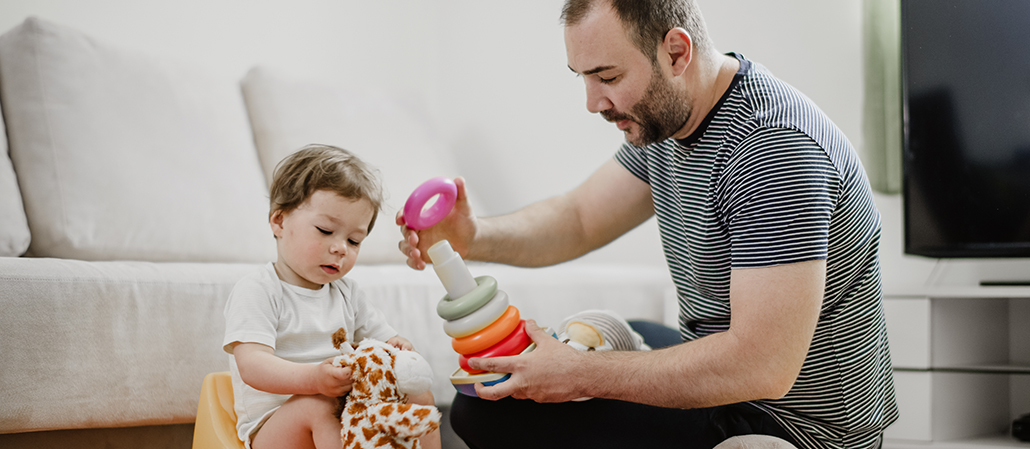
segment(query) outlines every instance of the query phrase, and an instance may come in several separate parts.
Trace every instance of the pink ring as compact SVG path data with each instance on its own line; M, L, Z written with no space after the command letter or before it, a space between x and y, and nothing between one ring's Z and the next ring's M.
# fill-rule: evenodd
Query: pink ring
M403 212L404 219L408 227L417 230L426 229L435 225L445 217L453 207L456 200L457 188L455 184L451 179L444 177L436 177L426 181L416 188L406 201ZM436 195L440 195L436 202L427 210L423 211L426 203Z

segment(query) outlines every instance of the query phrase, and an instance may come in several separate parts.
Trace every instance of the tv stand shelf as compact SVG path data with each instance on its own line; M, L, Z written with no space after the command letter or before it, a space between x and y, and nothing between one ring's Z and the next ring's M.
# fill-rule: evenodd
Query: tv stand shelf
M909 291L897 296L885 290L885 304L900 419L885 432L885 449L1000 448L1015 447L1030 449L1030 443L1016 441L1009 433L1012 420L1030 412L1030 287L963 287L923 288L927 294L918 296Z

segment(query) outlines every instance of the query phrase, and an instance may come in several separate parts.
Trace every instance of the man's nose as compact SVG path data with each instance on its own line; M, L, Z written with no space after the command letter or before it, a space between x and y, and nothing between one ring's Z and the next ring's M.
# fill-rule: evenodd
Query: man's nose
M601 88L592 86L588 83L586 88L587 100L586 106L589 112L594 113L598 113L607 110L612 109L614 105Z

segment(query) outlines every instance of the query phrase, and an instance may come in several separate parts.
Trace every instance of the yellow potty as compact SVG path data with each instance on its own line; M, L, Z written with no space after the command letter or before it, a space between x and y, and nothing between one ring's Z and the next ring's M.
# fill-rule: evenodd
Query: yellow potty
M236 422L237 418L234 409L234 401L231 377L229 372L215 372L207 375L204 379L200 396L193 441L193 449L243 449L245 444L237 438Z

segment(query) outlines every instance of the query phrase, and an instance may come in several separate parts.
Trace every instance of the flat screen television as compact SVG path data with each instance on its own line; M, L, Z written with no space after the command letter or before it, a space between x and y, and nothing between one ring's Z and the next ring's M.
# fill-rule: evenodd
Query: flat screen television
M901 0L902 81L904 109L903 188L905 253L940 258L979 257L1030 257L1030 0Z

